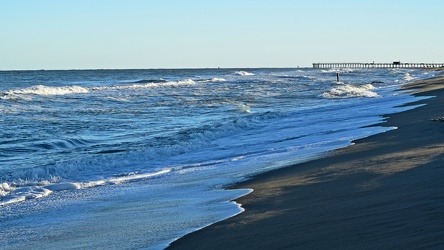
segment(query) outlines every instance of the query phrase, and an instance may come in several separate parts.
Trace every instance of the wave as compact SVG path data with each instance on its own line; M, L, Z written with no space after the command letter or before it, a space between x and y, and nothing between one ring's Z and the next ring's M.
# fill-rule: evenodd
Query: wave
M244 113L251 113L250 106L246 104L235 104L235 105L237 108L239 112Z
M294 80L309 81L317 80L318 78L316 76L304 75L293 76L285 75L278 75L275 77L282 79L286 79L290 81Z
M321 70L322 73L337 73L338 71L338 69L329 69L325 70Z
M7 183L0 183L0 199L0 206L6 205L33 199L37 199L48 196L53 193L56 192L80 189L91 188L106 185L110 185L150 178L171 172L171 169L165 169L152 173L134 173L132 172L125 175L115 177L111 177L107 179L83 182L71 182L53 183L46 181L36 185L21 186L11 185Z
M223 78L220 78L216 77L214 78L202 80L198 81L201 82L223 82L227 81Z
M112 155L104 154L82 158L78 158L63 162L59 162L54 165L49 165L31 168L25 168L12 172L0 171L3 183L0 182L0 206L4 205L47 196L55 192L66 190L90 188L104 185L108 185L149 178L170 172L173 168L169 167L165 160L170 158L179 157L187 152L194 152L211 145L214 140L235 134L240 131L247 131L262 126L263 120L274 119L278 114L265 113L258 115L247 115L246 117L236 118L227 123L222 122L185 129L175 134L155 139L160 143L153 142L144 150ZM41 146L50 147L67 147L72 146L56 141ZM249 106L242 104L237 104L238 110L244 113L249 113ZM85 143L82 141L75 141L68 144ZM103 177L103 172L107 172L109 177ZM185 167L175 166L175 170Z
M283 115L282 114L268 113L250 115L234 118L229 121L221 121L195 127L190 127L162 137L157 137L147 142L144 149L132 152L128 151L121 154L100 154L96 156L81 158L74 158L68 161L63 161L50 165L17 169L11 171L0 171L0 176L2 176L2 181L6 181L12 186L21 186L40 185L46 182L54 183L62 180L100 178L102 171L111 172L118 174L124 172L133 172L135 168L140 168L144 169L147 161L151 162L149 168L164 167L166 158L180 155L186 152L192 152L206 147L211 144L214 140L235 134L241 131L247 131L262 126L264 120L274 119ZM66 141L54 141L44 144L41 143L34 145L40 147L51 147L70 148L79 144L85 144L89 141L76 141L68 140ZM231 104L237 107L240 112L249 113L249 106L244 104Z
M183 79L185 80L175 81L168 81L162 82L164 81L156 82L150 82L142 84L141 83L137 83L130 85L105 86L96 87L92 87L91 90L97 91L104 90L119 90L138 89L151 88L172 87L178 87L184 85L193 85L197 83L194 80L190 79Z
M86 145L91 143L91 141L82 139L52 139L54 140L49 140L45 141L32 143L29 148L44 149L71 149L80 146Z
M42 96L61 95L74 94L81 93L88 93L89 91L87 88L78 86L72 86L54 87L50 87L42 85L37 85L26 88L15 90L11 90L4 93L4 95L42 95Z
M139 80L131 83L140 83L138 84L143 83L164 83L169 81L162 79L145 79L143 80Z
M321 70L322 73L351 73L359 71L361 69L347 68L333 68L329 69Z
M416 78L411 76L409 73L405 73L403 77L403 81L404 80L409 82L415 80Z
M237 71L234 73L242 76L252 76L255 74L245 71Z
M11 90L4 92L1 97L3 99L15 99L20 98L26 100L31 100L30 96L34 95L41 96L56 96L74 94L84 94L89 93L93 91L116 90L140 89L145 88L177 87L184 85L193 85L197 83L191 79L185 79L177 81L155 80L143 80L137 81L130 85L102 86L85 87L77 86L71 86L53 87L42 85L37 85L26 88L21 89ZM210 81L224 81L224 79L218 78L214 78Z
M380 96L377 93L372 91L376 88L374 86L370 84L366 84L361 86L354 86L347 84L340 84L338 83L339 86L333 88L326 92L324 92L321 96L325 98L346 98L367 97L371 98L378 97Z

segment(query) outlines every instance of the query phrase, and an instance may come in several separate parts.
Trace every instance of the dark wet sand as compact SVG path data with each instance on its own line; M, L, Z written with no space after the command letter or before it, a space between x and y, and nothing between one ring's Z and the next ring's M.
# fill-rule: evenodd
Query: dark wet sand
M332 156L259 175L248 181L238 184L233 188L253 188L254 192L237 200L246 209L244 213L185 236L172 244L170 249L444 249L444 121L431 120L440 117L444 117L444 78L436 78L417 83L406 87L420 95L437 96L414 104L428 104L406 112L391 115L382 126L396 126L398 129L356 141L355 145L335 151Z

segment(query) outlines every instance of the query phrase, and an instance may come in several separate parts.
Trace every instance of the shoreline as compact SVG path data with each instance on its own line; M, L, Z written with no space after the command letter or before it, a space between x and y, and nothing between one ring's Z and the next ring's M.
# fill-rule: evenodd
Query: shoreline
M444 116L444 76L407 84L404 89L418 96L436 96L432 98L408 104L428 104L408 111L390 115L382 126L397 126L397 129L355 141L354 145L333 151L331 156L257 175L246 181L235 185L232 189L252 188L253 192L236 200L245 209L243 213L189 234L172 243L168 249L290 249L294 248L307 249L362 249L437 248L444 246L444 186L441 181L444 174L444 122L431 120Z

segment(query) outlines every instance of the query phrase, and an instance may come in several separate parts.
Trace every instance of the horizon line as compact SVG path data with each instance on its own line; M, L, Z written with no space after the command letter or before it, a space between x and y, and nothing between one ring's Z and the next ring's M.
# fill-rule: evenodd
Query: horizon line
M187 70L200 69L254 69L287 69L308 68L312 68L312 66L303 66L281 67L264 67L260 66L262 67L186 67L170 68L166 67L152 68L86 68L54 69L0 69L0 71L73 71L80 70L78 71L85 70L184 70L189 69Z

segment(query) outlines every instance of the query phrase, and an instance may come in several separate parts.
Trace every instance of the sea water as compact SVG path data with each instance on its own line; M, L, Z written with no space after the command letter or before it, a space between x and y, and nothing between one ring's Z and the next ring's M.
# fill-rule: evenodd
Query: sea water
M229 186L262 172L292 165L324 156L332 150L351 145L353 140L394 129L383 125L384 115L403 111L415 107L403 105L419 99L399 90L402 84L433 76L433 71L406 69L349 69L333 70L311 69L160 69L152 70L0 71L0 249L53 249L74 248L97 249L162 249L174 240L190 232L243 212L242 206L231 201L253 190L226 190ZM336 73L340 74L340 81L336 83Z

